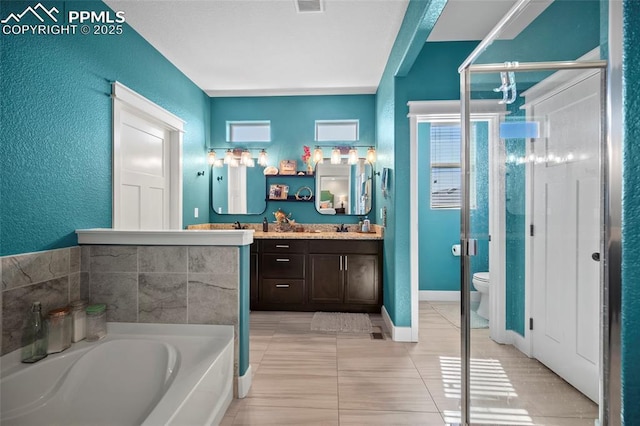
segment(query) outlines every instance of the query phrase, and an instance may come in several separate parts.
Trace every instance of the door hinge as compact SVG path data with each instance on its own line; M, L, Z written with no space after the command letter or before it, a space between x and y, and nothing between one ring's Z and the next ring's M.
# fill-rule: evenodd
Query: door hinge
M529 330L533 330L533 318L530 318L529 321Z
M533 237L534 235L534 225L532 224L530 224L530 236Z

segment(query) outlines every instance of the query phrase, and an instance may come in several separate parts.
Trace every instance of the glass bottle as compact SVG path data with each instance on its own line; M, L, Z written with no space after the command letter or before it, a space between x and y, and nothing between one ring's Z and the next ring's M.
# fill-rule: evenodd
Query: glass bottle
M49 311L47 318L48 328L48 352L49 354L61 352L70 347L71 346L72 330L72 324L69 307L65 307Z
M77 342L86 338L86 309L87 305L86 301L82 300L77 300L70 303L72 322L73 326L72 327L73 331L72 342Z
M86 308L87 320L86 341L96 341L101 339L106 336L107 332L106 325L106 304L95 304L89 306Z
M47 333L42 316L40 302L33 302L22 337L22 348L21 361L25 363L33 363L47 356Z

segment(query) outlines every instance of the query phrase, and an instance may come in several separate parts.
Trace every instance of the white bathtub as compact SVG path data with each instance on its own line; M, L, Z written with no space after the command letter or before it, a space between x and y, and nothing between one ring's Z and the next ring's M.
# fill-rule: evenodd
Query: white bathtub
M215 425L220 422L233 397L233 327L214 325L176 325L121 323L108 323L108 337L98 342L78 342L62 353L52 355L34 364L21 364L19 350L2 357L0 387L1 409L0 422L3 426L18 425L184 425Z

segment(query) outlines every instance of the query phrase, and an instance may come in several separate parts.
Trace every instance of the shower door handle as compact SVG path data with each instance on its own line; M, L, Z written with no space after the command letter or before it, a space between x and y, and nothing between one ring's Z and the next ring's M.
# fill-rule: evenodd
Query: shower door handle
M591 256L592 260L599 262L600 260L600 253L598 252L593 252Z
M467 253L465 253L469 256L476 256L477 254L477 239L468 239L467 242Z

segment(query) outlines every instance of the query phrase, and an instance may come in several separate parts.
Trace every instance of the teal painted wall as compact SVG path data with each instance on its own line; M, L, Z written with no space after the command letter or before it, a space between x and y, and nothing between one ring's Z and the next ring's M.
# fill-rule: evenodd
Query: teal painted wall
M506 233L505 250L506 254L505 283L506 329L515 331L524 337L525 330L525 247L526 223L525 219L526 171L525 164L519 164L512 162L507 162L505 168L505 194L506 208L505 221ZM524 139L504 139L506 157L523 158L526 154L526 144ZM523 102L521 98L517 102L509 106L510 113L506 121L519 121L524 120L526 115L525 111L519 109Z
M460 209L430 209L430 168L426 165L430 164L430 123L419 123L418 128L418 153L421 165L425 165L418 170L419 192L419 280L420 290L460 291L460 257L452 256L451 245L460 243ZM472 210L471 227L473 237L478 239L478 255L472 258L472 273L489 270L489 250L488 235L489 227L488 172L488 124L484 123L474 123L477 137L476 148L476 209Z
M197 171L205 169L205 147L208 143L210 124L210 106L208 96L197 87L132 29L125 25L123 35L2 35L0 70L0 120L2 124L0 153L0 256L71 246L78 242L74 233L77 228L110 227L112 219L111 132L112 110L110 96L110 81L117 80L186 121L183 152L184 188L184 225L195 223L192 210L198 206L201 212L207 212L209 183L207 177L197 177ZM102 2L84 1L80 2L45 2L47 7L55 6L62 10L108 10ZM22 12L32 2L10 2L2 1L0 14L3 18L11 12ZM205 214L199 218L206 222Z
M302 171L306 169L301 159L304 144L313 149L315 145L315 120L359 119L359 141L353 144L360 145L375 146L375 95L328 95L326 96L288 96L264 97L211 98L211 147L220 148L230 146L226 142L226 122L237 120L271 120L271 143L237 144L255 151L264 148L268 154L269 165L278 166L279 162L284 159L297 160L298 170ZM230 222L237 221L255 223L261 222L265 215L269 221L273 220L273 212L280 208L288 213L299 223L358 223L358 216L330 215L322 215L317 212L312 202L278 202L268 201L265 214L251 215L220 215L210 210L210 222ZM290 185L289 194L293 195L300 187L309 186L315 191L315 181L312 177L304 178L279 177L269 178L267 184L282 183ZM321 143L326 158L330 156L331 144ZM376 218L376 202L375 198L369 217ZM366 155L367 147L361 147L358 152L362 158ZM223 151L218 149L217 154L222 155ZM263 197L267 194L265 188Z
M388 60L376 94L376 133L379 168L385 167L390 169L389 189L385 198L380 188L376 184L376 200L378 208L385 207L387 211L387 227L385 231L383 266L384 270L383 289L383 304L395 326L411 326L411 301L409 271L409 233L408 229L409 211L409 172L407 164L409 146L408 139L404 141L398 140L395 128L398 120L406 120L406 116L397 116L396 101L396 87L397 77L406 75L420 53L429 34L446 3L446 0L434 0L428 1L410 0L404 18Z
M623 5L623 101L622 109L624 123L623 134L623 188L622 235L622 346L621 350L622 412L623 425L636 425L640 416L640 365L637 360L640 349L640 248L637 243L640 233L640 156L640 79L640 30L640 3L636 1L624 0Z

